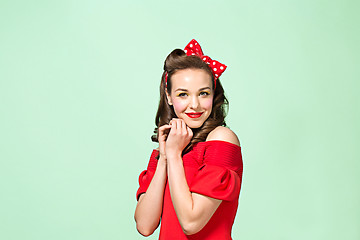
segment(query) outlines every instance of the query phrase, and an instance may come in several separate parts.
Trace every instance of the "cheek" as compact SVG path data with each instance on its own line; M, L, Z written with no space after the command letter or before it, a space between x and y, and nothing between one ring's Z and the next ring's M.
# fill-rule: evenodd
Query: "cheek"
M212 101L213 103L212 99L207 99L202 102L202 107L206 109L212 109Z
M184 101L180 101L174 100L173 103L174 110L177 112L181 112L186 110L187 105Z

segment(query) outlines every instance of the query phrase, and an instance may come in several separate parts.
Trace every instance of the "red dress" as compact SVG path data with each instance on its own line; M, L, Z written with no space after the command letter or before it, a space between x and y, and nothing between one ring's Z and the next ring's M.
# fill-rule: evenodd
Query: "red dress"
M191 235L185 235L181 227L174 209L171 199L168 182L166 182L160 232L159 237L160 240L186 240L190 239L213 240L231 240L231 232L237 210L242 177L243 167L241 149L238 145L229 142L217 140L201 142L194 145L192 150L183 156L183 163L186 179L191 192L195 192L203 195L222 200L221 203L207 224L198 233ZM141 194L145 193L150 183L155 172L158 160L155 157L159 154L158 150L153 149L147 169L142 172L139 177L139 188L136 194L137 200Z

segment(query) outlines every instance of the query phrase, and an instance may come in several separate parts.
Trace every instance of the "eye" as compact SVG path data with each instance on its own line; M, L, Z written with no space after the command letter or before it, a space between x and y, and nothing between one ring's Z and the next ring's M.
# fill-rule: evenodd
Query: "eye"
M210 93L208 92L200 92L200 95L203 96L210 95Z
M187 96L187 93L183 92L181 93L180 93L176 96L182 97Z

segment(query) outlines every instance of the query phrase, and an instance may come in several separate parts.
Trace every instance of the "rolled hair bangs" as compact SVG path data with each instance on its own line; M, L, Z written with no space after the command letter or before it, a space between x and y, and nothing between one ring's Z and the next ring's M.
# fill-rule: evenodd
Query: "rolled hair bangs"
M169 123L172 118L177 118L177 117L172 106L168 104L165 91L168 91L169 95L171 92L171 78L177 71L185 69L201 69L207 72L211 77L213 90L214 88L214 77L210 68L199 56L195 55L187 56L185 52L181 49L174 49L167 57L164 63L164 71L161 78L160 89L160 98L158 108L155 119L155 125L154 134L151 138L153 142L158 142L158 128ZM214 93L212 110L210 115L201 127L192 129L193 133L193 137L188 145L184 149L182 154L187 153L196 143L205 141L209 133L218 126L226 126L225 118L228 110L229 102L225 96L224 91L219 78L216 81L216 87ZM167 88L166 85L165 76L167 72Z

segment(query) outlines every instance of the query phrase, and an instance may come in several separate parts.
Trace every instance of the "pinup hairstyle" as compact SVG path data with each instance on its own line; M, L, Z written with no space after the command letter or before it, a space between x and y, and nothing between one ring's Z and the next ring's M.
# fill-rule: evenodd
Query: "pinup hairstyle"
M193 55L187 56L183 50L179 49L174 49L167 57L164 63L164 72L162 75L160 87L160 99L155 120L156 127L154 131L155 135L152 136L152 141L158 142L158 128L169 123L172 118L177 118L172 105L169 105L166 97L165 88L170 95L171 91L171 78L173 74L182 69L201 69L207 72L211 76L213 88L214 90L214 77L210 68L199 56ZM183 154L191 150L192 146L196 143L205 141L208 134L218 126L226 126L225 119L228 108L228 101L225 96L224 91L219 79L217 79L216 86L214 93L212 109L211 114L201 127L192 130L193 132L193 137L190 142L183 151ZM168 72L167 83L167 88L165 81L165 73Z

